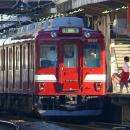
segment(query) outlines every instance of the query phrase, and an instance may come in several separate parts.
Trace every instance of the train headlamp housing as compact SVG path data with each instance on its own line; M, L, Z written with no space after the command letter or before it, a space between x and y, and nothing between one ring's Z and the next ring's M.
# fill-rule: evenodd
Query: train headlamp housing
M95 91L100 92L102 89L103 84L101 82L97 82L95 84L94 83Z
M57 36L57 33L54 31L51 32L51 37L54 38L58 37Z
M89 32L85 31L84 34L85 38L90 38L91 36L91 34Z
M40 91L44 90L45 84L46 83L39 83L39 89Z

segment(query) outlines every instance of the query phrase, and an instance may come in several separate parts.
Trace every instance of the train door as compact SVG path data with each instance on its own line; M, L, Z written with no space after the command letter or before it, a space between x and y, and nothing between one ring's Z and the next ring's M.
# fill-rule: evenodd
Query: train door
M4 88L5 92L8 92L8 47L5 47L5 65L4 78Z
M60 68L62 75L62 82L63 86L61 87L63 87L63 91L78 91L80 87L79 84L79 57L78 59L79 53L79 49L77 48L79 48L78 44L77 44L73 42L68 43L64 42L62 46L61 44L62 48L63 55L62 56L63 64Z
M1 78L0 83L0 87L1 85L0 89L1 91L0 92L3 92L1 93L5 92L5 49L2 45L1 50L1 67L0 80Z
M3 50L1 46L0 49L0 93L2 93L3 87L3 70L2 66L3 58Z
M35 92L34 91L34 58L35 60L34 55L35 55L34 52L34 41L31 41L29 45L29 53L28 51L29 55L28 60L29 64L29 68L28 72L29 70L28 74L29 72L28 78L29 84L28 88L31 93Z
M21 81L21 89L23 89L23 92L26 93L27 93L28 85L28 44L30 43L23 43L22 47L21 45L22 57L22 61L21 65L22 63L21 67L22 71L21 77L20 81L21 79L20 83Z
M20 54L21 50L20 52L21 48L20 50L20 45L16 45L15 48L15 67L14 71L15 69L14 76L15 74L14 79L15 79L14 83L14 87L13 85L15 92L16 92L20 90L21 88L21 84L20 80L21 82L20 70L21 72L20 67L20 57L21 55Z

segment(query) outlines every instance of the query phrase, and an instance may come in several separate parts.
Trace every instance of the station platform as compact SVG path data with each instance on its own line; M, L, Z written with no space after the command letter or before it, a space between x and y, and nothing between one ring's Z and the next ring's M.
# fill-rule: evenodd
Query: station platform
M129 117L130 113L130 94L128 93L112 93L110 92L109 94L108 92L104 98L104 111L105 119L107 119L109 121L116 123L127 124L127 122L130 122L130 115Z
M105 95L107 96L114 97L130 97L130 93L124 93L116 92L118 93L113 92L109 92Z
M121 124L128 122L130 122L130 115L129 117L130 113L130 93L125 92L125 88L124 87L124 91L123 93L117 92L108 92L104 98L105 108L106 112L105 112L108 117L110 116L110 119L112 119L117 123L123 123Z

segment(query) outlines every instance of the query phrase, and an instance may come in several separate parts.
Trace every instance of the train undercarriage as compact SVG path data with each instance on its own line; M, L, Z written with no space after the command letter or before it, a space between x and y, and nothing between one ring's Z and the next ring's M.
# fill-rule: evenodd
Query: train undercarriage
M101 98L94 96L96 97L86 96L52 96L48 96L44 97L39 97L38 102L38 111L40 115L45 116L50 116L48 117L55 116L96 116L101 114L103 105L101 99Z
M102 112L103 104L102 97L92 96L40 96L17 94L1 94L0 97L0 110L3 111L13 112L13 113L17 114L21 113L30 114L34 113L39 115L42 117L64 117L68 116L68 117L88 116L97 116L101 114Z

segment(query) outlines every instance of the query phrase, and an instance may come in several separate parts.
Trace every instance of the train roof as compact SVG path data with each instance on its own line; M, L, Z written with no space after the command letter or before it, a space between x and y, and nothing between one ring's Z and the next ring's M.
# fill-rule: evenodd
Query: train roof
M46 31L55 31L59 30L59 27L55 27L57 28L50 28L43 30ZM96 32L94 30L87 28L82 28L83 31L92 32Z
M57 18L46 20L43 25L43 30L45 30L43 31L48 30L61 27L61 26L64 27L79 27L84 28L84 26L83 19L76 17L60 17L62 18Z
M13 39L13 37L8 38L4 39L5 38L1 39L0 40L0 46L1 46L14 43L15 45L15 43L19 43L25 41L30 41L34 40L34 38L22 39Z
M93 32L94 30L87 28L85 28L83 21L83 19L82 18L74 17L62 17L58 18L51 19L44 21L43 27L43 31L54 31L59 30L60 27L78 27L83 29L84 31Z
M26 25L26 31L25 29L24 31L25 27L19 28L20 32L19 30L14 37L10 37L5 39L0 39L0 45L7 44L18 43L20 42L33 40L35 39L39 31L41 32L45 31L43 32L50 31L54 31L59 30L60 27L77 27L82 28L83 31L91 32L95 32L94 30L87 28L84 27L83 19L82 18L74 17L59 17L61 18L56 18L47 20L45 21L41 24L42 23L37 23L30 25ZM40 31L41 30L43 31Z

